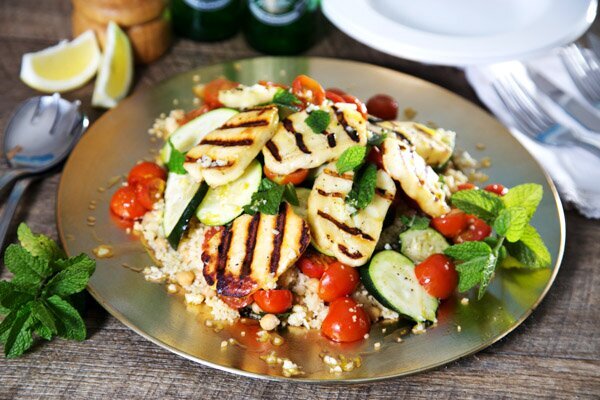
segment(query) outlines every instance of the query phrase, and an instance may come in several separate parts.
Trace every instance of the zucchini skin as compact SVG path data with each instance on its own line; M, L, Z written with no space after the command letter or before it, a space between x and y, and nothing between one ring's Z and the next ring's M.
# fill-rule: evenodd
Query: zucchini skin
M401 316L406 316L393 305L386 300L379 292L376 288L370 275L369 271L370 261L369 263L361 267L359 272L361 281L370 295L371 295L380 303L385 307L391 310L398 312Z
M167 238L169 243L173 249L177 250L180 241L188 227L191 219L195 214L197 208L208 190L208 186L206 182L202 182L195 195L186 207L179 220Z

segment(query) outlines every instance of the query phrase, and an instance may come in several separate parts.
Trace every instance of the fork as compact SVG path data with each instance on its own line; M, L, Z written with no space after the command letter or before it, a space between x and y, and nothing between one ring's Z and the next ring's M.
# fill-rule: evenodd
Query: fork
M559 50L559 55L568 73L578 89L590 103L596 107L600 107L600 60L593 52L583 48L575 42Z
M600 158L600 143L581 135L558 123L542 106L525 85L520 82L513 74L509 73L496 78L492 84L494 89L505 106L510 113L518 129L535 140L546 145L559 146L581 146Z

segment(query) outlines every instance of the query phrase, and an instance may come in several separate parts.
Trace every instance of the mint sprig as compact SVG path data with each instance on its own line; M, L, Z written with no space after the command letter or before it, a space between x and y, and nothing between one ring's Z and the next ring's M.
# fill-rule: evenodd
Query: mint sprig
M489 223L494 231L493 236L479 242L467 242L450 246L445 250L445 254L458 261L456 269L459 274L459 281L458 290L463 292L479 285L478 298L483 296L494 274L496 268L507 258L517 259L519 267L533 269L550 267L551 261L551 256L541 237L533 226L529 223L537 208L542 198L543 190L541 186L536 184L525 184L511 188L506 195L501 197L483 190L465 190L457 192L451 197L451 201L454 206L469 214L473 214ZM515 266L514 261L511 266Z
M274 96L272 101L275 105L279 107L286 108L292 111L298 111L302 108L300 107L302 103L301 100L288 90L281 88L279 88L276 92Z
M311 112L307 118L305 119L305 123L316 133L322 133L326 130L330 123L331 119L330 115L327 111L321 110L316 110Z
M354 173L353 185L345 200L347 204L359 210L366 208L371 202L375 193L377 177L377 167L373 164L369 164Z
M336 163L336 168L340 174L350 171L355 170L362 165L367 154L367 147L358 145L347 148L343 153L342 153Z
M253 215L259 212L264 214L273 215L277 214L279 211L279 207L282 201L286 201L293 205L298 205L299 201L297 195L296 190L293 184L280 185L264 177L259 187L258 191L253 194L249 205L244 206L244 211L248 214Z
M19 245L12 244L6 249L4 257L5 266L13 275L12 281L0 281L0 314L7 315L0 324L0 341L4 346L5 357L12 358L20 356L32 346L35 340L34 334L45 340L52 340L55 336L76 340L84 340L86 336L85 325L78 311L72 304L72 296L84 290L95 269L95 261L83 254L69 259L53 240L43 235L35 235L25 224L21 224L18 229Z
M168 140L168 144L170 148L170 156L168 161L166 165L168 170L173 173L181 175L185 175L187 172L183 166L185 162L185 154L180 151L176 149L171 140Z

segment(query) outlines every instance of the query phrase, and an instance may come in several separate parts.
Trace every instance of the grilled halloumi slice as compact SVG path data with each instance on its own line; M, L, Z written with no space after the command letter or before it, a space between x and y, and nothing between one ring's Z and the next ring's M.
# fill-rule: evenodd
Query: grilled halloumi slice
M281 122L274 137L268 142L263 150L266 167L275 173L283 175L291 173L299 169L308 169L317 167L325 163L336 159L348 148L355 145L365 145L367 140L366 127L366 120L356 109L355 105L338 103L331 106L322 106L321 109L330 113L330 124L323 133L316 133L304 122L311 112L305 110L291 115Z
M440 182L439 177L430 166L426 164L424 159L418 154L413 146L409 145L406 141L394 138L386 138L381 145L383 164L384 168L391 177L399 182L405 193L417 203L424 212L433 217L438 217L449 212L450 208L446 202L445 193L442 182Z
M225 107L239 109L247 109L272 102L274 96L278 89L277 87L257 84L250 86L241 85L232 89L220 91L218 95L219 100Z
M183 167L198 181L203 178L209 186L214 187L223 185L233 181L241 176L246 168L250 164L273 135L279 121L278 111L276 106L270 106L237 113L219 128L211 132L204 137L198 146L191 149L186 155L186 162Z
M260 289L271 289L275 287L278 277L297 261L310 242L310 233L307 223L295 213L289 204L283 203L277 216L257 213L253 216L246 214L238 216L229 227L212 229L206 237L203 246L202 260L204 264L203 274L207 283L216 286L217 293L224 296L245 297Z
M396 188L393 181L385 171L381 170L377 172L376 190L373 200L366 208L357 211L344 202L352 187L353 172L341 174L336 172L335 165L331 162L316 179L308 201L308 218L312 239L317 248L327 254L335 256L342 263L353 266L359 266L366 263L374 251L379 238L387 211L395 196Z
M368 124L368 129L379 134L383 130L388 132L392 132L397 138L404 139L414 146L418 154L425 160L428 165L435 167L441 166L449 160L453 153L456 133L455 132L439 128L433 129L422 124L409 121L380 121Z

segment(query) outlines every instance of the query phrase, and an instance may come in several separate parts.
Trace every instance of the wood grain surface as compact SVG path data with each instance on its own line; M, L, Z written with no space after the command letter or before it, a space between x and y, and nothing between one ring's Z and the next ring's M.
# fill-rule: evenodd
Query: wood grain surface
M600 324L598 314L600 278L600 222L583 219L576 211L567 211L567 246L564 261L553 288L533 315L505 339L483 351L439 369L417 375L366 385L329 386L271 382L240 377L195 364L150 343L121 324L88 296L88 309L85 318L89 333L89 339L82 343L59 340L41 345L22 358L14 360L0 359L0 399L68 398L73 399L118 398L163 398L236 399L259 398L277 399L432 398L445 399L468 398L600 398ZM70 36L70 4L68 0L1 0L0 8L0 127L4 128L10 114L17 104L36 92L22 84L18 77L22 53L38 50ZM398 59L365 47L329 25L323 38L308 54L369 62L418 76L443 86L473 101L478 102L460 70L447 67L432 67ZM134 90L153 84L172 75L198 66L257 55L239 35L231 40L210 45L180 39L169 52L156 63L137 70ZM60 173L55 172L42 181L35 183L27 193L14 222L26 221L34 231L42 232L56 238L55 217L55 199ZM71 99L79 98L89 108L92 83L66 95ZM98 111L86 109L93 118L98 116ZM7 277L5 269L0 266L0 277ZM14 233L8 240L15 241Z

